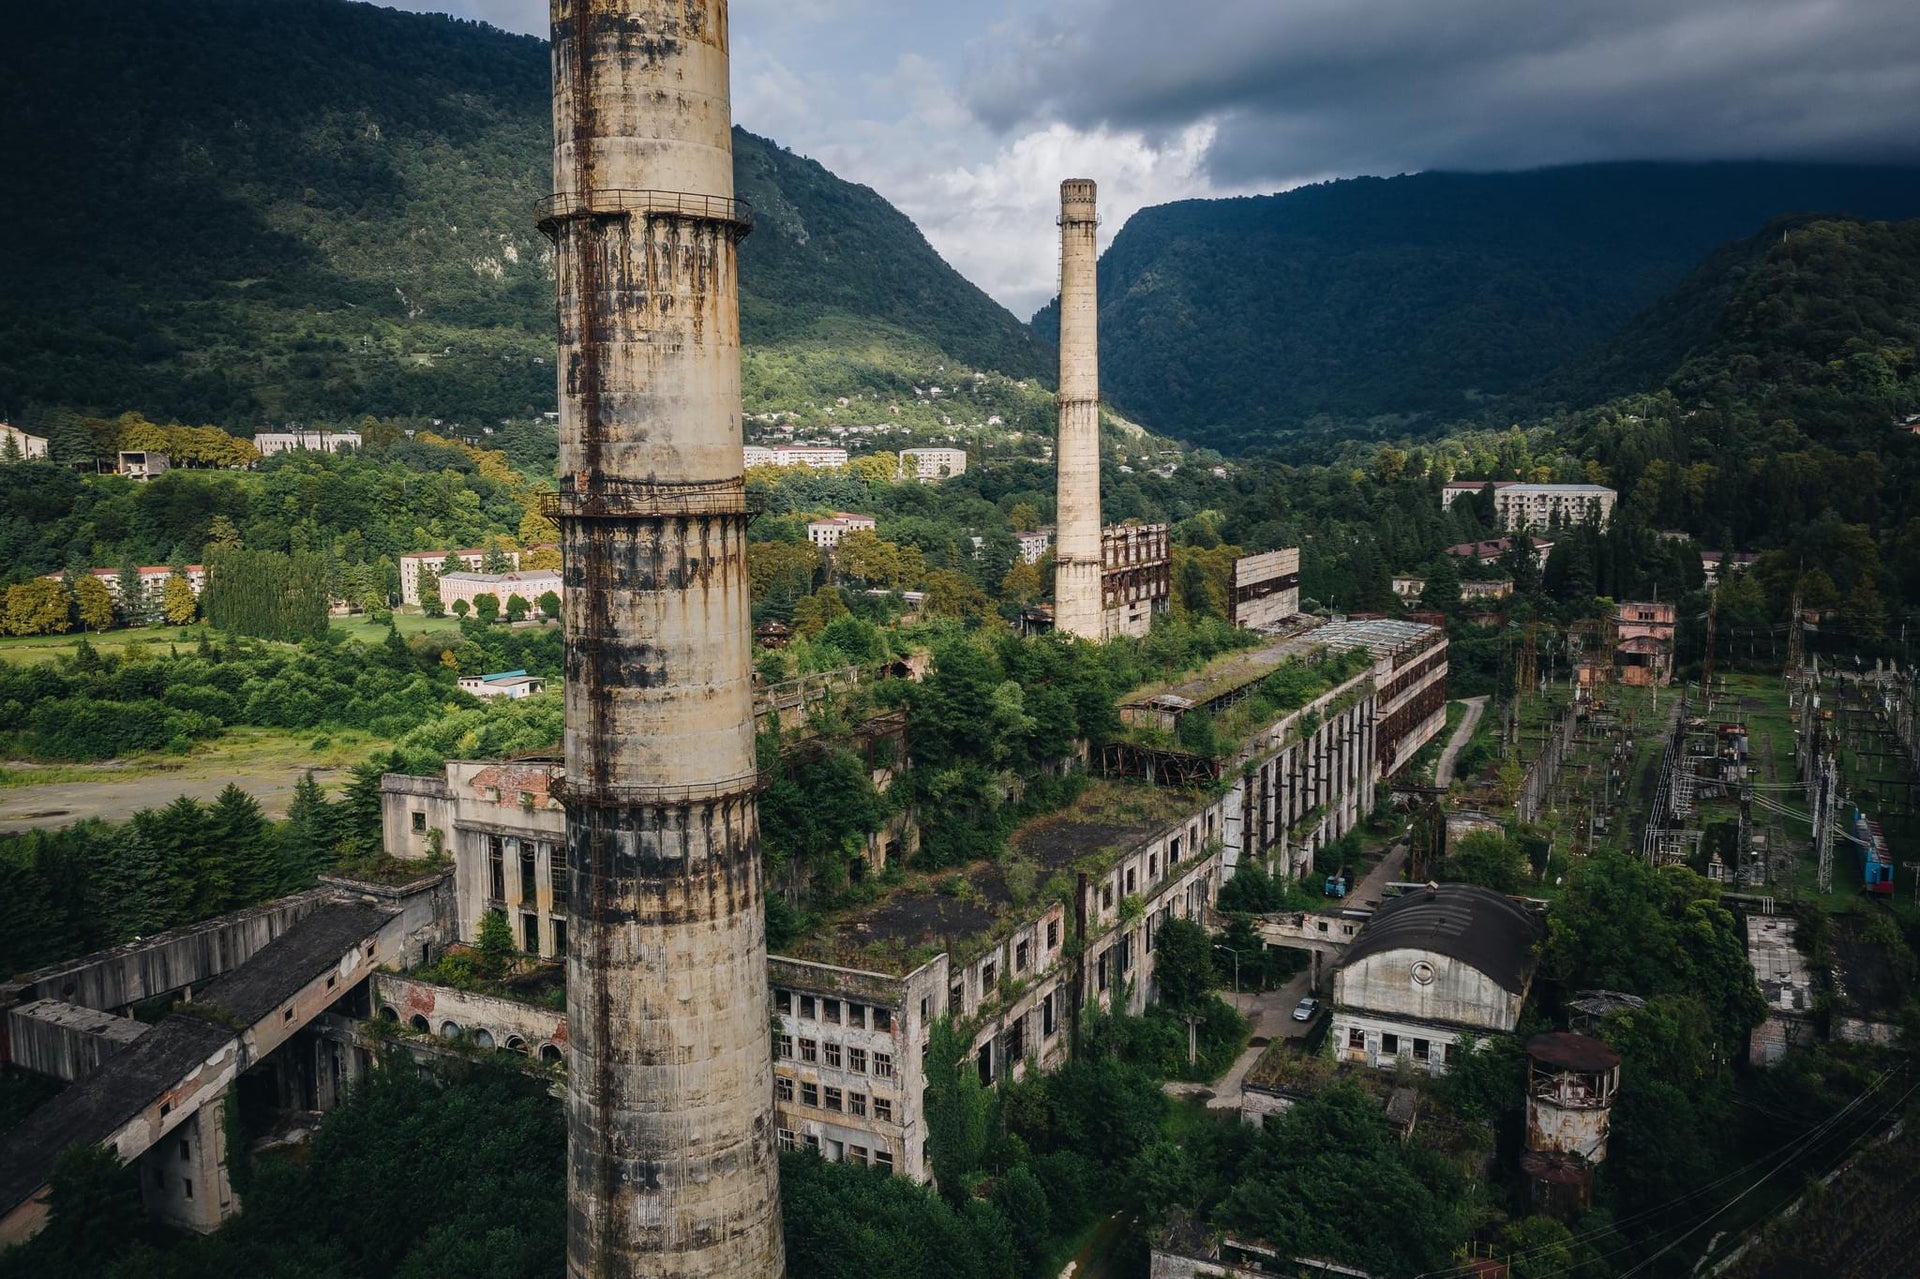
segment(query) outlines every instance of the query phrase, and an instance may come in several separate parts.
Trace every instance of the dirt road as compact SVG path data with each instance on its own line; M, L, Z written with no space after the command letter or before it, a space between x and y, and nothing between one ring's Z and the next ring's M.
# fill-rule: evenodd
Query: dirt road
M0 788L0 835L27 829L62 827L90 817L121 823L138 810L163 806L184 794L210 803L228 783L236 783L259 799L269 818L283 818L295 786L305 769L289 766L239 768L212 761L202 764L187 763L176 771L142 772L127 778ZM346 777L345 768L314 768L316 779L330 789Z
M1466 711L1438 761L1435 772L1435 785L1444 788L1451 784L1455 764L1458 755L1470 738L1482 715L1489 700L1486 695L1464 700Z

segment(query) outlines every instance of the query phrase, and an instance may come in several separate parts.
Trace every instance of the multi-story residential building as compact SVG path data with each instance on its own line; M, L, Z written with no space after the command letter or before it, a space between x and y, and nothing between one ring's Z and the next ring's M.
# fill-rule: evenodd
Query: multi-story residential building
M837 546L846 533L856 531L873 531L878 526L875 517L845 512L836 512L831 516L810 522L807 527L808 536L812 544L823 549L831 549Z
M903 478L910 477L925 485L963 474L967 467L967 454L964 449L947 447L917 447L899 450Z
M253 435L253 443L263 458L290 451L339 452L362 448L362 436L358 431L294 430L283 432L261 432Z
M0 423L0 461L12 459L23 460L43 460L49 457L49 439L30 434L6 423Z
M138 566L137 595L130 597L121 593L120 570L112 568L93 568L87 572L103 584L122 605L135 610L157 611L167 579L175 575L172 567L164 565ZM183 575L196 597L203 591L206 579L205 567L199 564L183 565ZM65 574L47 574L47 580L63 580Z
M1053 543L1054 531L1051 527L1027 531L1015 531L1014 536L1019 546L1021 558L1026 564L1037 564L1045 555Z
M527 601L531 611L538 611L540 597L548 592L564 597L563 575L557 570L548 569L492 574L473 572L451 573L440 578L438 584L443 605L450 610L456 601L465 601L471 607L480 595L491 595L501 604L503 612L509 598L515 594Z
M749 468L756 466L805 467L816 469L833 469L846 466L849 460L848 451L843 447L820 445L777 444L773 445L743 445L743 465Z
M423 551L404 554L398 560L403 605L420 605L419 578L423 568L439 574L448 556L454 555L468 572L481 572L488 552L480 547L457 550ZM502 550L502 554L513 570L520 569L522 552L515 550Z
M1492 488L1495 513L1506 530L1545 529L1555 525L1570 526L1590 524L1605 528L1618 498L1616 490L1597 484L1541 484L1506 481L1452 481L1442 489L1442 508L1450 507L1458 499Z

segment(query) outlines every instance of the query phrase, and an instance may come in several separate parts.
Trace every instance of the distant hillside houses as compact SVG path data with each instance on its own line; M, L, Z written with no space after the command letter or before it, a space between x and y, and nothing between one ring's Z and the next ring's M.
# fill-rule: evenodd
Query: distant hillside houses
M456 556L468 572L479 573L484 566L488 552L480 547L457 550L422 551L402 555L398 562L403 605L420 605L419 576L423 567L437 574L449 555ZM521 552L516 550L501 550L502 554L513 570L518 570L521 565ZM443 602L450 603L450 599L443 593Z
M1706 588L1711 589L1716 588L1724 575L1734 575L1744 572L1758 562L1759 556L1753 553L1731 552L1710 550L1701 552L1701 556Z
M1515 541L1511 538L1500 538L1453 545L1446 548L1445 552L1448 556L1484 564L1497 560L1509 550ZM1531 537L1527 539L1533 548L1538 567L1543 570L1556 543L1541 538Z
M252 441L263 458L279 453L293 451L338 452L362 448L362 436L357 432L337 432L321 430L294 430L285 432L271 432L255 433Z
M49 455L49 439L30 434L6 423L0 423L0 461L45 460Z
M539 601L542 595L549 592L564 599L563 579L559 570L532 570L495 574L468 572L447 574L438 579L442 603L450 610L456 601L463 600L471 607L481 595L492 595L504 607L511 596L517 595L527 601L533 611L540 612Z
M1442 490L1442 509L1450 508L1459 497L1476 495L1491 487L1496 515L1506 530L1545 529L1556 525L1571 526L1592 523L1604 529L1617 502L1617 492L1604 486L1591 484L1542 484L1484 480L1458 480L1447 483Z
M846 466L849 459L848 451L842 447L819 445L743 445L743 465L748 468L759 466L792 467L806 467L814 469L833 469Z

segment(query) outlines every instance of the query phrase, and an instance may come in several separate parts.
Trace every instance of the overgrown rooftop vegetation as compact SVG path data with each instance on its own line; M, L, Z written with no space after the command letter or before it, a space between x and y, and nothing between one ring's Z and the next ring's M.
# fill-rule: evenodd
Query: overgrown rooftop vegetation
M1003 858L978 860L960 867L905 871L895 864L881 877L856 883L813 928L774 950L789 957L904 975L944 950L962 958L995 942L1014 927L1041 914L1050 903L1070 901L1076 872L1102 869L1125 851L1193 810L1200 798L1194 793L1135 783L1108 781L1090 783L1078 776L1059 783L1075 796L1065 806L1025 820L1013 831Z

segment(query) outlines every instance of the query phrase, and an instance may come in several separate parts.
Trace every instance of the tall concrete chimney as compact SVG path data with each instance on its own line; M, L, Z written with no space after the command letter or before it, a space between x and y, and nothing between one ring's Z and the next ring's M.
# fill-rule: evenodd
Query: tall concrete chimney
M565 745L570 917L567 975L569 1279L778 1279L785 1270L772 1121L771 1057L751 689L745 495L742 479L736 246L749 220L733 199L727 0L552 0L556 196L543 203L540 221L557 246L561 480L556 512L564 553L566 661Z
M1099 405L1097 322L1097 229L1095 181L1069 178L1061 185L1061 268L1058 412L1055 629L1099 642L1106 638L1101 583L1101 525L1098 427Z

